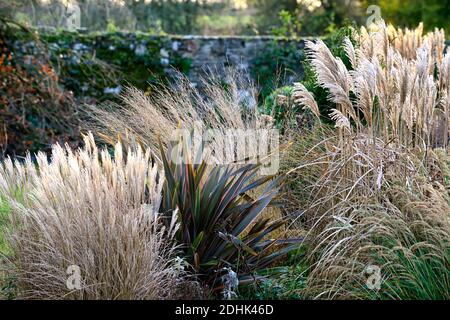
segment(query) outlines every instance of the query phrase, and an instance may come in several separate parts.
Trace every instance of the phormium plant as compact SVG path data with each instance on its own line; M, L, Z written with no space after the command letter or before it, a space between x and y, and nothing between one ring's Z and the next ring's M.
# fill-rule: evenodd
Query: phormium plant
M163 189L162 212L171 216L172 210L178 210L178 221L180 225L176 239L183 245L186 261L190 263L201 281L216 292L222 288L221 277L230 268L236 273L241 284L256 279L254 273L270 265L297 245L278 239L270 239L268 235L284 224L284 220L272 221L260 218L262 212L276 196L281 182L272 176L258 177L259 164L249 164L238 167L231 165L209 167L205 158L195 157L202 160L192 164L191 149L186 141L181 141L170 145L166 154L160 145L166 180ZM256 189L266 183L265 189L257 195Z

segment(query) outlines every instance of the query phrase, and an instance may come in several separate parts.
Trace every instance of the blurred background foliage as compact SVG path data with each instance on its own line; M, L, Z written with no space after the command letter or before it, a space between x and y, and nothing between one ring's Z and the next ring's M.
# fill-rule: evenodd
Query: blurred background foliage
M293 33L304 36L322 35L345 25L351 20L359 24L365 23L367 6L380 5L382 18L400 27L412 27L423 21L428 31L438 26L450 31L450 6L449 0L304 0L10 0L0 3L0 14L28 25L53 28L60 28L64 26L63 13L71 3L79 5L81 16L81 27L92 31L115 30L141 31L159 33L213 35L241 35L288 34Z
M361 4L365 7L372 5L378 5L381 9L382 16L385 20L394 24L400 27L413 27L423 21L426 31L430 31L437 27L445 29L447 36L450 32L450 0L364 0Z

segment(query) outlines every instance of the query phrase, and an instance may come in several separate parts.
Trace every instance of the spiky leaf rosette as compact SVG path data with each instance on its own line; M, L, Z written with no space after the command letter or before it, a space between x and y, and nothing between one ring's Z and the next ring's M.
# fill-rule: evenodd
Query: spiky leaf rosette
M180 226L176 237L184 247L187 258L205 284L216 289L220 288L220 276L225 267L230 267L236 271L242 283L257 271L270 265L291 250L296 245L287 245L287 241L269 238L270 234L285 223L284 219L273 221L259 218L263 211L277 195L281 181L271 176L258 177L259 164L249 164L238 167L229 165L209 167L206 157L195 157L202 160L193 163L189 146L181 139L179 143L171 144L166 156L161 145L162 157L166 179L163 189L162 211L170 216L173 211L178 209L178 218ZM262 192L255 197L251 197L249 193L256 194L255 189L267 184Z

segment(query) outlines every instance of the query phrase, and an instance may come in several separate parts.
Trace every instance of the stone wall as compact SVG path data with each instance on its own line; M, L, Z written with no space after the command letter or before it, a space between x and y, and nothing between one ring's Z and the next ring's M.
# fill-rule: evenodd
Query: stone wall
M258 68L253 68L256 59L273 47L276 39L276 46L293 48L297 52L304 48L305 40L298 41L265 36L258 37L238 36L159 36L138 32L132 33L79 33L65 32L61 33L43 32L42 37L48 44L47 49L52 57L58 57L57 65L62 67L63 82L77 95L84 95L96 98L108 98L119 93L124 84L130 84L144 90L147 83L154 83L163 76L172 76L175 68L187 74L189 78L194 84L198 84L200 79L205 73L210 71L220 76L224 76L226 68L234 68L253 73L257 84L260 80L258 73L267 61L259 62ZM88 81L95 76L95 72L86 72L95 59L117 67L122 73L116 80ZM15 51L24 57L24 61L32 61L33 56L38 55L42 47L37 45L35 41L24 41L17 41ZM290 61L288 76L282 80L286 83L291 83L301 78L302 74L301 63L301 54ZM265 72L276 73L273 63ZM79 65L83 63L89 67L84 69ZM273 61L281 57L274 56Z
M189 79L195 83L198 83L200 77L206 72L210 70L223 76L227 68L233 68L245 72L251 69L253 61L272 44L276 39L273 37L215 37L193 36L186 36L182 37L175 37L170 39L171 47L164 49L174 52L178 52L181 56L191 59L191 68L189 72ZM304 46L304 41L297 42L278 39L278 46L288 42L293 43L301 50Z
M96 99L107 99L119 93L124 84L130 84L144 90L148 88L147 84L156 82L162 77L166 76L171 77L176 69L186 73L195 86L206 72L212 72L220 76L224 75L227 68L232 68L242 71L251 73L254 61L270 48L277 39L277 45L282 46L288 44L296 51L304 48L304 41L285 40L267 36L255 37L235 36L231 37L197 36L157 36L138 32L134 33L100 33L66 32L60 33L42 32L41 37L46 44L46 50L59 67L62 79L68 89L73 91L76 96L87 96ZM43 47L39 45L34 41L21 40L15 42L15 52L23 57L25 62L30 61L39 54ZM122 73L116 80L104 79L98 81L93 78L106 72L91 71L97 61L102 61L112 66L116 66ZM301 75L301 69L290 73L290 78L284 81L289 82L297 80ZM295 57L293 64L300 67L300 62ZM253 75L257 76L258 68L254 69ZM274 68L272 64L270 71Z

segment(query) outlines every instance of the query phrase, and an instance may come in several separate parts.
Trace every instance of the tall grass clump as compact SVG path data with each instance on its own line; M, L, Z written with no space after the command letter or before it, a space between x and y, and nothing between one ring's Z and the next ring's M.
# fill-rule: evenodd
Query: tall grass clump
M7 159L0 167L0 186L3 194L8 198L11 208L11 226L8 238L8 244L11 251L9 258L13 275L17 279L18 297L37 299L157 299L178 297L178 289L184 285L182 268L176 256L177 249L171 240L177 228L176 220L171 220L166 228L158 212L161 199L162 180L158 176L158 168L152 162L149 152L139 148L125 152L119 142L114 149L114 158L105 150L99 152L91 135L85 137L85 147L76 152L54 145L50 162L43 153L38 153L34 164L28 156L24 164ZM67 281L72 271L79 267L81 279L79 288L67 287ZM24 196L22 201L17 201L13 195L20 189Z
M320 40L307 43L307 54L320 86L329 92L329 100L337 107L329 114L335 123L335 134L330 135L322 124L315 129L321 138L295 165L293 157L287 159L296 168L289 170L289 175L310 177L298 202L305 206L302 223L307 227L310 250L308 259L311 266L304 295L315 298L448 299L450 290L450 268L449 264L450 242L450 201L448 168L450 157L448 149L450 92L450 54L444 54L443 33L440 29L423 37L420 26L417 30L395 30L382 23L372 30L362 30L356 47L348 38L343 45L352 67L348 69L340 59L333 56L325 44ZM294 100L320 117L314 96L298 83L294 90ZM379 286L372 287L369 283L375 265L381 272Z

